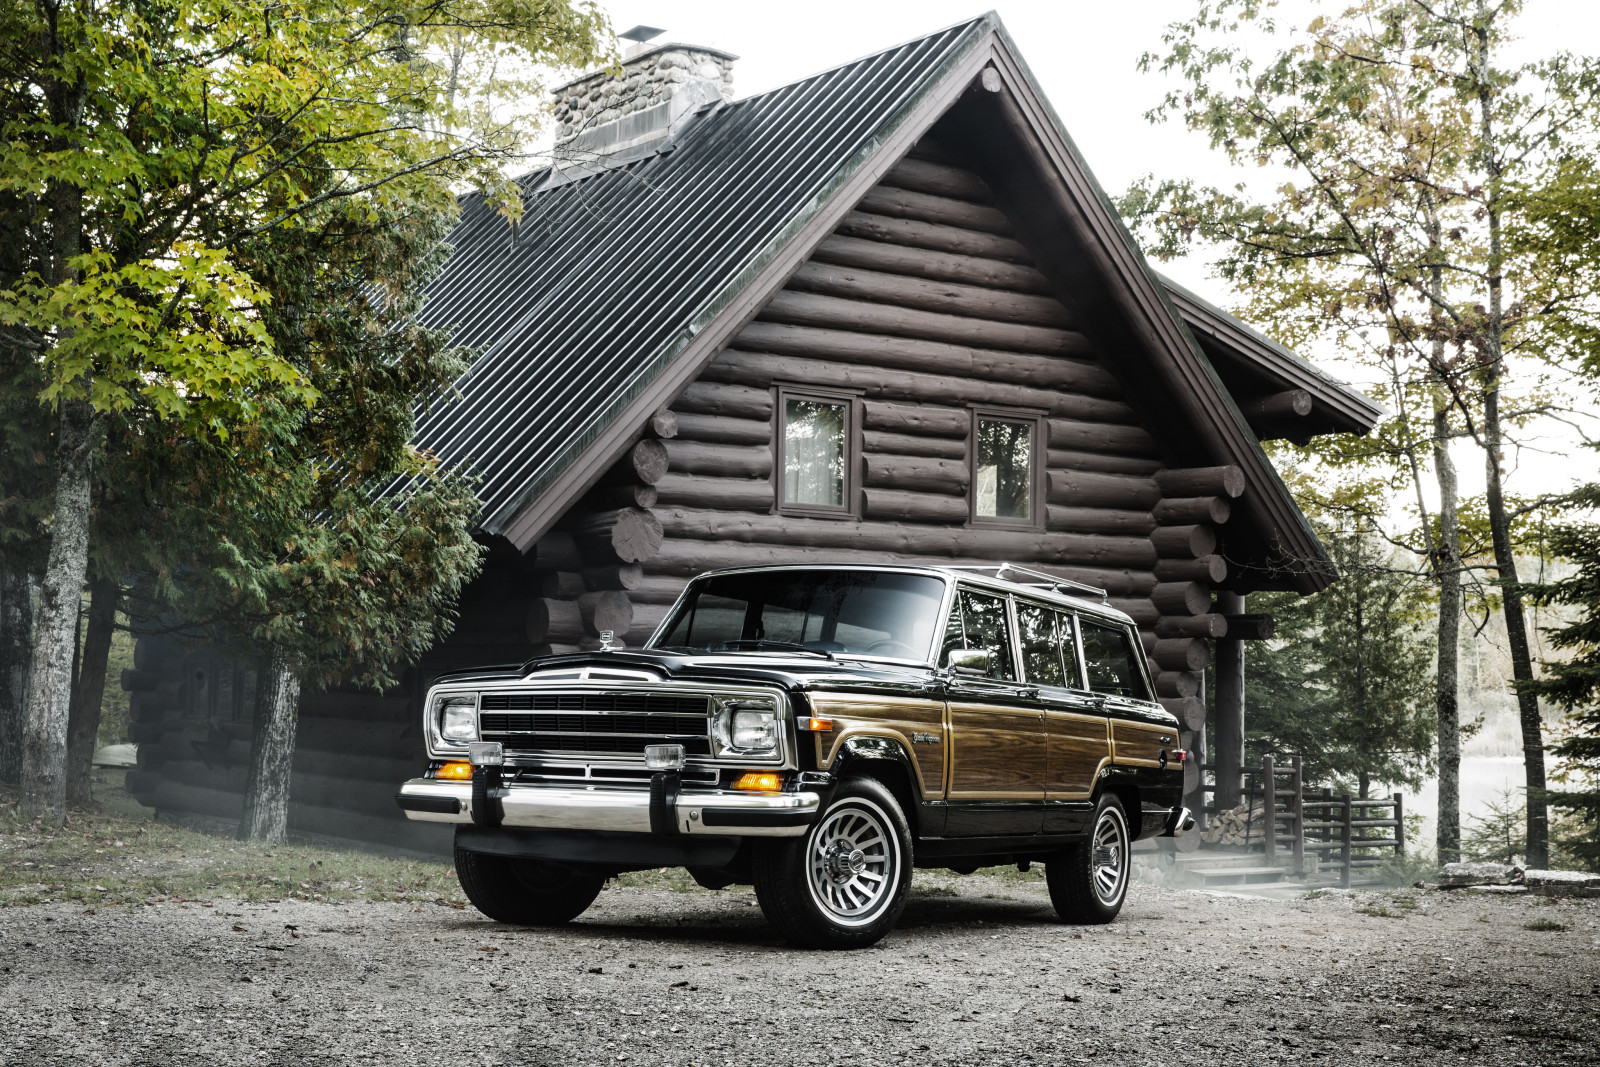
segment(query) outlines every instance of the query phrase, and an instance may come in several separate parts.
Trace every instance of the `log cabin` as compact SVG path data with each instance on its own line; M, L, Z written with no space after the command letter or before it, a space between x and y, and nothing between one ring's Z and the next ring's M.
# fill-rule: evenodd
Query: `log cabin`
M996 16L989 14L757 96L731 99L732 55L671 43L638 48L617 73L595 72L557 89L553 162L520 178L524 213L514 225L478 196L464 197L447 264L429 286L423 317L481 355L452 402L430 404L417 426L420 444L478 479L486 569L461 600L459 626L389 693L333 691L303 697L290 824L299 830L436 851L449 847L439 827L402 821L392 802L395 785L421 766L420 707L428 683L441 671L596 647L603 632L631 645L646 641L690 576L712 568L768 562L885 560L1025 564L1101 588L1139 624L1162 699L1185 725L1184 746L1204 752L1209 727L1225 805L1243 753L1243 643L1269 632L1243 601L1255 589L1321 590L1337 573L1260 446L1265 440L1368 431L1383 412L1373 401L1149 268ZM147 637L128 675L140 754L128 788L155 809L236 815L248 753L251 671L198 649ZM1214 660L1217 690L1209 724L1202 672Z

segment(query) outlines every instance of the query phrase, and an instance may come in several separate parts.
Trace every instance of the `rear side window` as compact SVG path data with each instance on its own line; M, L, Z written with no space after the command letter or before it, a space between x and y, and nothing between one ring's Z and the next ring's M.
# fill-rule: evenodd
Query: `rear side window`
M1143 700L1150 699L1135 658L1143 651L1135 648L1131 636L1122 629L1108 626L1080 617L1079 621L1081 632L1084 661L1089 687L1094 692Z
M1070 649L1071 643L1070 622L1066 616L1048 607L1018 601L1017 618L1026 680L1037 685L1063 687L1078 684L1074 666L1070 682L1063 666L1063 640Z
M990 654L990 669L987 676L999 680L1015 680L1017 676L1013 661L1006 598L961 589L957 596L965 644L957 647L988 650Z

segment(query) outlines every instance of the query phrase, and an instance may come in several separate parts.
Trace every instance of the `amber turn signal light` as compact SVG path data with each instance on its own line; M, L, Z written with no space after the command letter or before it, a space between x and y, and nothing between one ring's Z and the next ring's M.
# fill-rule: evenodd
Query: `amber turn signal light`
M820 732L830 732L833 728L833 724L830 719L815 717L800 718L797 724L798 728L803 731Z
M781 791L783 783L782 775L771 772L747 772L738 778L733 785L734 789L743 791L766 792L777 792Z
M473 765L466 762L445 762L437 769L434 776L436 779L453 780L470 780L473 776Z

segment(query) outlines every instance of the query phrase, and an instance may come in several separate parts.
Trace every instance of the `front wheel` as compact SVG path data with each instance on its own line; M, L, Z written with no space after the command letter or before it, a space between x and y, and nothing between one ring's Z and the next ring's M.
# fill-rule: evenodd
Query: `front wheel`
M830 803L804 837L762 842L754 863L754 882L758 901L769 922L791 943L804 948L841 949L871 946L892 930L904 907L912 873L912 845L908 822L893 794L876 780L855 777L842 783Z
M487 917L506 924L538 926L560 925L578 916L592 904L604 885L605 877L561 864L472 852L457 847L454 853L455 867L460 885L471 903Z
M1112 794L1104 794L1097 804L1088 840L1070 847L1046 862L1046 880L1052 904L1063 921L1074 924L1102 924L1111 922L1120 911L1125 899L1131 868L1131 837L1126 816L1120 802Z

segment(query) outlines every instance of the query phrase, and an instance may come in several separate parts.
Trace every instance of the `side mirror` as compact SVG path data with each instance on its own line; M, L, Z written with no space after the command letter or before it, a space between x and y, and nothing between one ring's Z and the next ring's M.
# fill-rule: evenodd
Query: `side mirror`
M952 673L981 676L988 675L991 663L991 653L985 649L953 649L948 653L946 665Z

